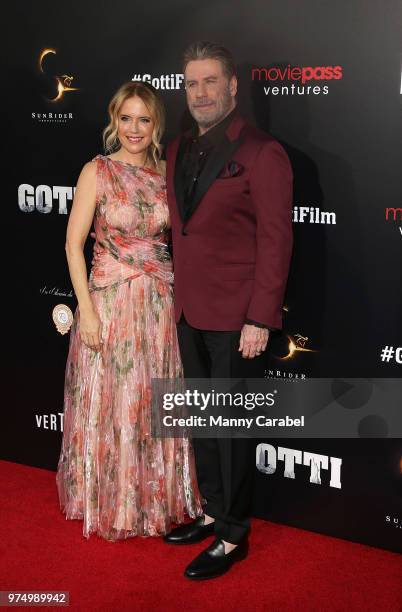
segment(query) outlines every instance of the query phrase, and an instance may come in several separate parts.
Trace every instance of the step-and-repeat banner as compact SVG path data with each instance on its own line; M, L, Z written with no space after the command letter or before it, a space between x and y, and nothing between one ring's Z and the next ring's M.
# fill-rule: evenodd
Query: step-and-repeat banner
M77 178L83 164L101 152L101 132L107 121L106 107L114 91L126 80L145 80L160 90L167 108L165 143L188 124L181 61L182 50L195 39L219 41L233 52L239 69L239 106L243 114L262 130L270 132L286 147L295 175L293 219L295 246L285 305L285 330L272 339L267 377L294 380L311 377L366 378L369 397L372 379L401 376L402 352L401 248L402 244L401 135L402 88L400 31L401 3L358 0L354 2L226 1L147 3L126 0L113 3L58 3L41 1L22 7L7 7L4 21L8 60L3 72L4 125L3 176L3 301L9 306L3 320L4 383L1 458L51 469L56 468L63 426L63 383L69 336L59 333L51 316L55 305L65 305L74 310L76 305L65 258L65 233ZM256 440L256 492L253 511L256 516L394 550L402 548L402 441L385 437L381 439ZM359 392L347 407L357 410L364 400ZM90 264L93 240L89 238L85 251Z

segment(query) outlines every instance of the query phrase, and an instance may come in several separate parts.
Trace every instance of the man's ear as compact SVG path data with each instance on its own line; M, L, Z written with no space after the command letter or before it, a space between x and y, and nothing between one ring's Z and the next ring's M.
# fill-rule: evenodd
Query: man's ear
M237 93L237 78L234 74L230 79L229 84L229 89L232 97L235 97Z

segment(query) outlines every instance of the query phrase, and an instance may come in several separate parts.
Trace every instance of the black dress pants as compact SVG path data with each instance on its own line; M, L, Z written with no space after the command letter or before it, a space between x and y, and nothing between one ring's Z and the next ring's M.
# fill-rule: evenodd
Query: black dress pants
M201 495L206 499L205 513L215 519L215 536L236 545L250 530L250 518L255 466L255 444L253 439L241 438L194 438L193 443L198 483ZM181 356L186 378L246 378L263 377L266 365L266 353L251 359L244 359L239 351L240 331L209 331L192 328L183 317L177 325Z

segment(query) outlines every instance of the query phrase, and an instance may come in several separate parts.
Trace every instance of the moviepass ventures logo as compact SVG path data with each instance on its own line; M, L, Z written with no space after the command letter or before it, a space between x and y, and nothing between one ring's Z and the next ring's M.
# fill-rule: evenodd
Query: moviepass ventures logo
M292 66L289 64L285 66L255 67L251 68L251 77L253 81L258 81L265 83L264 90L265 95L328 95L329 91L329 81L337 81L343 78L343 70L342 66Z
M385 219L386 221L391 223L398 227L401 237L402 235L402 207L387 207L385 210Z

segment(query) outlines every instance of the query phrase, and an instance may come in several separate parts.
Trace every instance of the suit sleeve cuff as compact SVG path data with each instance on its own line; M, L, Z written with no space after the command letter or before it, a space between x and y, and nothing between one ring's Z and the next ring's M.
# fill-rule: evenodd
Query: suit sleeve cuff
M278 331L278 328L273 328L266 325L262 323L260 323L250 319L245 319L245 324L253 325L257 327L267 329L272 332Z

